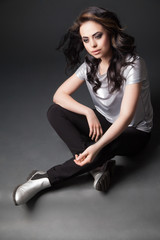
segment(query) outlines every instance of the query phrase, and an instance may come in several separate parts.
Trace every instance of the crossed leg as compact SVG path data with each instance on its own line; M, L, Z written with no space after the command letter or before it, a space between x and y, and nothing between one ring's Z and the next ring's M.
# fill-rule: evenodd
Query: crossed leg
M47 172L51 185L54 185L58 182L63 181L69 178L88 172L97 167L101 166L108 160L112 158L116 155L131 155L139 151L144 146L148 139L149 134L138 130L134 128L128 127L118 138L108 145L101 150L92 163L87 164L83 167L79 166L73 161L75 154L81 153L90 145L94 143L89 137L89 128L87 120L85 116L67 110L56 104L53 104L49 109L47 113L48 119L52 126L60 137L66 143L73 155L73 157L62 164L53 167L47 171ZM101 124L104 133L111 125L98 111L94 110Z

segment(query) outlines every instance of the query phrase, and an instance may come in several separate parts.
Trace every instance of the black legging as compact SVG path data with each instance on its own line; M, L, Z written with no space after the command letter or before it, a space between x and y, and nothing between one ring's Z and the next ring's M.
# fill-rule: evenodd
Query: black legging
M81 153L90 145L94 143L89 136L89 128L87 120L85 116L67 110L56 104L52 104L47 113L48 119L52 126L65 143L66 143L73 155L73 157L67 161L62 164L53 167L47 171L48 175L51 185L55 185L57 183L65 180L74 176L76 176L89 171L101 165L110 159L117 155L125 156L132 155L140 151L146 144L150 138L150 134L136 129L132 127L129 127L117 138L101 150L92 163L87 164L83 166L79 166L73 161L75 154ZM94 109L94 111L102 127L104 134L111 125L98 111Z

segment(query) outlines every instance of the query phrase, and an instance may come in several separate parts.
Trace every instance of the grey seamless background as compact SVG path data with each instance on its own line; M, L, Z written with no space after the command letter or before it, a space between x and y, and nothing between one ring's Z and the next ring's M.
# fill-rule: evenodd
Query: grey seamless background
M159 54L160 30L159 26L160 18L159 12L160 4L159 0L134 0L104 0L95 1L85 0L77 1L27 0L0 0L0 7L1 41L0 48L0 77L1 81L0 94L0 194L0 239L4 240L43 239L90 239L94 240L104 239L115 240L136 239L155 240L160 238L159 226L160 222L160 209L159 204L160 198L159 189L160 181L159 170L160 164L158 160L160 155L159 146L159 134L160 130L159 123L159 104L160 100L159 93ZM151 87L151 93L154 110L154 127L150 145L139 157L131 159L116 157L117 163L115 180L111 189L107 194L102 194L94 190L92 186L92 179L89 175L85 175L68 182L60 189L45 191L37 196L25 206L15 207L12 200L12 192L15 186L24 181L28 173L34 169L40 169L45 170L68 159L72 155L62 141L51 128L46 118L46 111L51 104L53 94L57 88L67 77L64 72L65 62L63 55L55 50L61 37L82 9L92 5L104 7L116 12L127 32L135 37L139 54L145 59L148 69ZM93 106L85 86L82 86L73 96L83 103Z

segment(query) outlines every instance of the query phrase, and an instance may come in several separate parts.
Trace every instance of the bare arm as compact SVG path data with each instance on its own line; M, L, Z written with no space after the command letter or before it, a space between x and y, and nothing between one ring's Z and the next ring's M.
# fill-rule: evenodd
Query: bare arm
M127 85L124 94L121 105L120 113L118 118L104 134L99 140L99 141L85 150L75 161L78 165L82 166L86 164L87 163L91 162L101 149L108 144L118 137L127 127L131 121L134 115L138 99L140 94L141 84L142 83L139 83L135 84Z
M90 137L96 141L101 137L103 133L100 123L93 110L90 108L78 102L74 99L73 99L71 95L85 82L76 76L76 74L74 74L69 78L60 86L56 92L53 97L53 102L60 105L61 106L66 109L79 114L85 115L87 119L90 131L89 132L89 137Z
M133 84L127 85L125 91L121 105L120 114L118 118L111 126L106 132L103 137L103 139L101 138L97 144L100 147L98 148L103 148L104 146L108 144L120 135L128 126L132 119L134 115L141 88L141 84L139 83L135 84Z
M75 75L77 74L74 74L69 78L58 88L53 97L53 103L54 101L57 105L58 104L64 108L76 113L84 115L87 115L87 111L89 111L89 108L86 106L78 102L71 97L71 94L75 92L84 82L84 81L80 79Z

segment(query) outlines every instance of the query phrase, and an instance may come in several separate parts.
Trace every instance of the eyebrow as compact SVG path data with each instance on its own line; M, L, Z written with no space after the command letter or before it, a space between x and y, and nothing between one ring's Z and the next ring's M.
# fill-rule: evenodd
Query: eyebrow
M91 36L95 37L94 36L100 33L103 33L99 31L95 33ZM87 36L83 36L82 38L89 38Z

